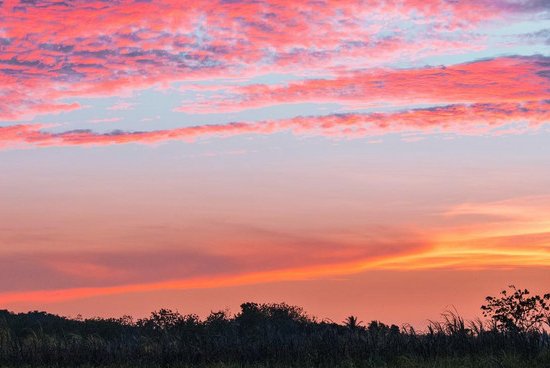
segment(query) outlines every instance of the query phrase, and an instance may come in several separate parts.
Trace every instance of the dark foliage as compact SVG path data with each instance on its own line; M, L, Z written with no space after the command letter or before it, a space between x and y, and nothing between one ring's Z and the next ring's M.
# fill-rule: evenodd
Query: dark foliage
M546 296L526 300L527 291L514 289L514 295L503 294L501 298L489 297L482 309L492 322L486 324L479 320L468 324L455 312L444 313L442 322L430 322L427 331L419 333L409 326L400 327L375 321L364 325L354 316L347 317L343 325L325 321L319 321L307 315L301 308L284 304L268 304L246 303L241 305L241 311L232 317L227 311L212 312L204 321L194 314L185 315L166 309L153 312L149 318L134 321L128 316L118 319L70 319L42 312L18 313L0 311L0 366L43 365L47 366L110 365L205 365L221 363L238 365L261 364L268 366L338 366L343 362L349 362L351 366L395 364L404 359L417 359L429 361L514 355L525 361L542 361L543 366L550 366L550 340L541 323L540 312L547 318Z
M482 306L484 316L491 318L494 323L496 328L503 332L515 334L522 333L528 333L534 331L539 331L546 326L550 328L550 294L530 296L530 292L526 289L518 289L512 284L509 291L503 290L499 298L490 296L486 298L487 304Z

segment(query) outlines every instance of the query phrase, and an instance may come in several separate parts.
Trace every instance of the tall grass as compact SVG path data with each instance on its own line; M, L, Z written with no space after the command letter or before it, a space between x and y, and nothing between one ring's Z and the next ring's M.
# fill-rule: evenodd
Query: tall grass
M119 319L70 319L42 312L14 313L0 310L0 367L110 366L115 367L187 367L193 366L218 367L415 367L550 367L550 338L543 330L521 333L508 333L499 329L493 324L479 320L467 322L454 311L446 311L438 321L430 321L426 330L419 332L410 326L389 325L376 321L364 325L354 317L349 317L343 325L319 320L307 315L301 308L284 304L266 304L244 303L237 315L231 316L226 312L215 312L202 321L195 315L184 315L168 310L155 312L148 318L135 321L127 317Z

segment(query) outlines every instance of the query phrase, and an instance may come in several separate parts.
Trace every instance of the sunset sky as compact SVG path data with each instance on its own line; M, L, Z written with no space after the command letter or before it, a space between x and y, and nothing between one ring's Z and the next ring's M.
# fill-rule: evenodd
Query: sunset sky
M339 322L352 313L364 321L409 322L419 326L453 306L466 317L476 317L484 298L511 284L547 293L550 282L550 3L546 0L413 0L391 1L335 0L296 1L282 0L0 0L0 308L16 311L43 310L70 316L142 316L163 307L203 316L225 307L236 313L241 302L285 302L302 306L311 314Z

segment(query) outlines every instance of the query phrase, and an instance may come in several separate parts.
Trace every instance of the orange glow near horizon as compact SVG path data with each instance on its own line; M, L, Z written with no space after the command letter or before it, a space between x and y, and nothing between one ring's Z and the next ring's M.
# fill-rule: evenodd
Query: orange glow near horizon
M24 302L36 302L53 303L63 301L101 296L173 290L209 289L290 281L321 279L329 277L352 275L375 270L396 270L407 271L445 269L457 270L508 269L530 267L550 267L550 239L549 214L541 208L548 198L522 198L506 203L491 203L476 205L469 204L456 207L445 213L445 217L469 214L496 214L507 217L507 222L494 224L482 232L475 226L470 232L464 229L450 230L434 235L431 245L413 251L347 262L299 267L262 272L237 273L213 277L199 277L148 283L132 284L103 287L91 287L6 293L0 293L0 303L5 305ZM531 208L530 212L525 210L535 204L537 208ZM517 221L511 226L510 219ZM518 242L518 237L527 241Z

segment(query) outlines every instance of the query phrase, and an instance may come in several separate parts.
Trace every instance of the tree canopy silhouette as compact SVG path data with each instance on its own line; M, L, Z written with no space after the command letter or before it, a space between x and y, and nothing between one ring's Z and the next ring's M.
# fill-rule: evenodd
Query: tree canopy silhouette
M508 290L501 290L500 297L486 296L486 304L481 307L484 316L489 318L493 321L496 328L502 332L517 333L538 332L550 327L550 293L542 296L536 295L531 295L527 289L518 289L514 285L510 285Z
M203 321L196 314L184 314L168 309L161 309L152 313L149 317L134 321L131 317L72 319L41 312L17 313L0 310L0 367L41 366L69 367L87 366L192 366L219 363L225 366L319 367L358 366L370 367L389 366L433 367L437 361L448 361L451 367L458 360L480 361L479 365L467 363L469 367L495 366L491 362L505 356L515 360L504 367L550 367L550 339L542 327L547 323L549 294L542 296L531 296L527 290L511 287L511 292L503 291L500 297L487 297L482 310L489 319L489 324L482 321L472 322L469 329L465 320L453 312L444 312L442 321L429 323L427 331L419 332L408 325L400 327L376 321L363 324L352 314L341 324L309 316L301 307L280 303L243 303L238 313L232 315L227 311L212 312ZM420 365L413 365L409 362L425 362Z

